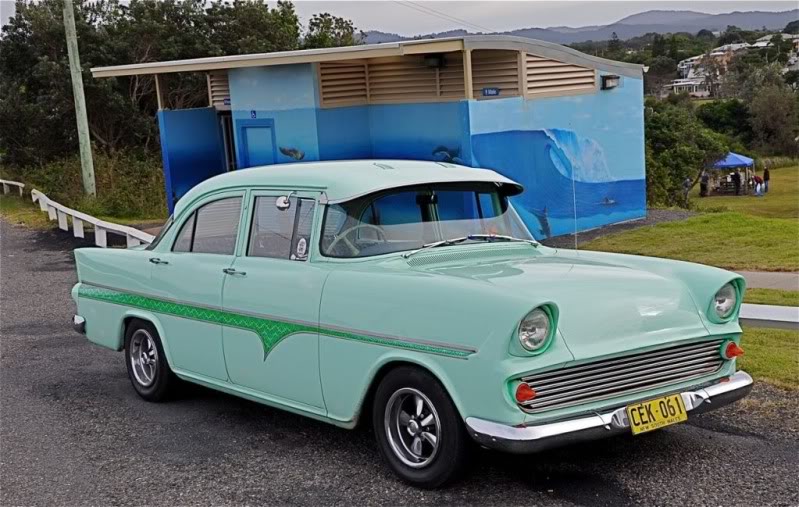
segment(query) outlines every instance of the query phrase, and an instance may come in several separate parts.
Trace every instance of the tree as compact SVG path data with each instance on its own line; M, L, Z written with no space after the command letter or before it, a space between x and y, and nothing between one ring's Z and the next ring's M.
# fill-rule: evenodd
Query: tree
M666 55L666 51L667 51L665 38L659 34L654 34L652 41L652 47L651 51L653 58Z
M771 154L792 155L799 154L799 145L796 140L797 132L799 125L799 116L797 116L797 100L795 94L784 86L769 84L759 89L758 93L752 100L749 106L750 120L754 134L755 144L758 148Z
M715 41L715 36L712 31L711 31L707 29L701 29L696 35L697 38L711 41Z
M607 47L608 51L611 55L617 55L621 54L622 50L622 45L616 32L613 31Z
M717 100L704 103L700 105L696 108L696 115L706 126L714 131L727 135L747 145L752 142L753 134L750 123L750 115L747 106L740 99L730 99L726 100Z
M359 45L363 34L357 33L352 21L331 15L327 13L313 15L308 25L308 29L305 35L303 46L307 48L323 48L341 46Z
M656 95L662 90L664 85L676 78L677 74L677 65L674 60L666 56L658 56L651 61L648 71L644 75L644 84L646 93Z
M646 100L645 136L647 145L647 184L648 204L653 205L686 205L683 196L682 183L688 177L695 183L706 166L720 159L730 149L723 135L714 132L703 125L694 114L690 100L678 97L671 98L663 102L652 98Z
M744 38L741 32L741 29L733 25L729 25L726 29L720 36L718 42L719 45L723 45L743 42Z
M303 44L299 19L291 2L278 1L272 9L264 0L76 0L76 26L80 47L90 128L96 148L108 154L123 150L156 151L159 139L155 116L157 108L154 77L145 75L104 79L92 79L89 69L94 67L297 49L301 47L323 47L355 43L355 29L351 22L325 14L313 16ZM40 165L76 151L77 141L63 24L61 0L18 1L14 15L0 31L0 149L4 163L16 166ZM208 102L206 77L199 73L175 73L160 77L166 89L166 108L204 107Z
M793 20L787 24L783 30L783 33L788 34L799 34L799 20Z

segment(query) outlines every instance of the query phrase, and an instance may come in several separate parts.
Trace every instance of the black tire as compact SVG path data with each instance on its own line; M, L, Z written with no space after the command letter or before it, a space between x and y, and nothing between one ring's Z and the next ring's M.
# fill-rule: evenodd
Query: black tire
M128 324L125 335L124 349L126 366L129 378L138 395L147 401L158 402L167 399L172 393L177 380L167 362L158 332L150 322L134 319ZM133 364L133 355L141 356L143 351L152 362L143 368ZM151 347L147 347L145 341L150 340ZM152 372L148 377L147 372Z
M379 449L386 463L399 478L414 486L422 488L436 488L456 479L468 463L469 439L460 415L446 391L439 381L424 369L408 366L401 366L389 372L381 381L376 390L372 410L372 421ZM433 415L437 415L437 422L424 426L419 424L402 426L402 412L406 421L411 415L411 420L421 422ZM418 449L422 452L418 455L412 451L417 436L424 437L425 429L434 434L437 443L435 447L427 438L421 438ZM416 393L422 394L423 406L421 416L402 409L408 401L412 412L419 397ZM412 461L423 455L429 455L424 459L420 459L412 466L403 461ZM411 441L411 446L403 445L402 440ZM432 411L427 407L427 403L432 404Z

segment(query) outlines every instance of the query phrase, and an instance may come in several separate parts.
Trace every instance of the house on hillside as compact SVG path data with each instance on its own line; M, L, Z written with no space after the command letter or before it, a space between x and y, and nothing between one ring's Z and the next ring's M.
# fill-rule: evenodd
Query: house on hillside
M91 69L95 78L150 75L155 78L159 104L158 119L169 208L196 183L226 171L300 161L352 159L419 159L491 168L523 184L527 192L513 199L518 212L538 239L646 216L646 205L642 66L600 59L556 44L509 36L474 36L333 48L137 64ZM184 72L204 73L207 81L208 106L196 109L167 109L167 75Z
M735 55L750 48L749 44L744 42L724 45L713 49L708 53L691 57L680 61L677 66L680 77L663 86L662 96L672 93L687 93L693 97L700 98L708 97L712 94L711 83L718 80L718 75L708 80L708 72L714 72L718 73L718 69L726 69Z

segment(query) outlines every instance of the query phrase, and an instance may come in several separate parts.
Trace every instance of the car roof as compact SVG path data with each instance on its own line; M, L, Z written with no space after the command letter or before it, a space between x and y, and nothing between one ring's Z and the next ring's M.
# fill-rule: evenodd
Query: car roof
M436 183L487 182L505 186L507 195L515 195L522 192L522 186L492 170L468 167L444 162L401 160L350 160L280 164L236 170L213 177L200 183L187 192L178 202L175 208L175 216L179 215L185 207L206 193L228 189L263 187L291 190L317 190L325 192L328 202L340 202L371 193L392 188Z

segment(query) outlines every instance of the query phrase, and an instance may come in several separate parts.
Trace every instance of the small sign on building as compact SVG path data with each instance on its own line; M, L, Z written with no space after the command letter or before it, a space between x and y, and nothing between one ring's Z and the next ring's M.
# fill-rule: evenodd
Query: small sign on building
M500 89L495 87L487 87L482 89L482 95L485 97L495 97L500 95Z
M251 109L250 114L251 119L256 119L257 117L257 115L256 110L252 110Z

